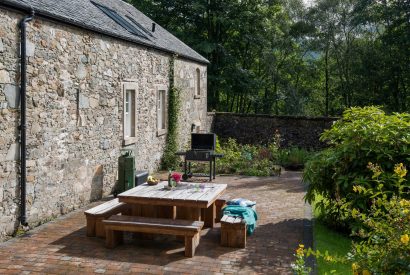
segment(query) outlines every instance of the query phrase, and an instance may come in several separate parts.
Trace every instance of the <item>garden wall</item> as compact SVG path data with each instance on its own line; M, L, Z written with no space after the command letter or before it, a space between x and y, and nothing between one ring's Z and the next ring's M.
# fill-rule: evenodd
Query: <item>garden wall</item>
M320 135L325 129L330 128L332 124L338 118L330 117L274 116L266 115L239 114L226 113L208 113L209 119L212 123L212 131L217 134L220 139L229 138L235 138L239 143L246 144L265 144L271 141L278 129L281 136L281 147L290 147L294 146L309 149L317 149L322 148L326 145L318 140Z

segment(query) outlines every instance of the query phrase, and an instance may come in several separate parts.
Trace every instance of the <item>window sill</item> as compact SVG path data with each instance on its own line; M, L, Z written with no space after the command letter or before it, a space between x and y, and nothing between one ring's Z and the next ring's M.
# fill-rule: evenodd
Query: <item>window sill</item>
M135 144L137 140L136 137L128 137L123 140L123 145L125 146L133 144Z
M201 99L201 95L194 95L194 99Z
M167 132L167 130L165 129L158 129L157 131L157 135L158 137L166 134Z

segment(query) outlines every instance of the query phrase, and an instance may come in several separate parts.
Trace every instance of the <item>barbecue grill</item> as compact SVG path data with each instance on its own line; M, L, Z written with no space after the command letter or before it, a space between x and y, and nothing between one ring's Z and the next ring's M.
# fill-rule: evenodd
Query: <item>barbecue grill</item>
M178 152L175 154L184 157L184 170L183 179L185 180L193 176L198 177L208 177L211 182L213 177L215 180L216 172L216 158L224 157L222 156L224 155L215 153L216 141L216 135L213 133L191 133L191 150L183 152ZM193 174L191 171L191 162L209 162L209 174L205 174L199 173Z

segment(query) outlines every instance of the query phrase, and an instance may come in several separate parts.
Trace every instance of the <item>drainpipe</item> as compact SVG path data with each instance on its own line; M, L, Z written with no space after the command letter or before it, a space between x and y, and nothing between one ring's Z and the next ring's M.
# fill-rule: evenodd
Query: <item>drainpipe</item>
M27 65L26 42L26 23L32 20L34 16L34 11L32 8L31 14L24 17L20 22L19 26L21 31L20 34L20 60L21 64L20 69L20 99L21 113L20 134L20 144L21 142L20 151L20 170L21 175L20 180L21 199L20 220L21 225L26 226L28 225L27 221L26 212L26 150L27 152L26 143L26 89L27 75L26 69Z

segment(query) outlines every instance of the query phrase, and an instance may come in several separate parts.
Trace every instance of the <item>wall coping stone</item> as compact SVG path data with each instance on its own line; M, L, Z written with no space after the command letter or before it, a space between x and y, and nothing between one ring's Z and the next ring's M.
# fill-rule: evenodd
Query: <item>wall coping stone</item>
M250 114L240 113L220 112L208 112L208 115L214 115L216 116L221 115L230 116L247 117L274 118L283 119L287 119L292 120L290 119L299 120L303 119L308 120L318 120L333 121L338 120L342 117L329 117L319 116L315 117L305 116L301 116L281 115L259 114Z

